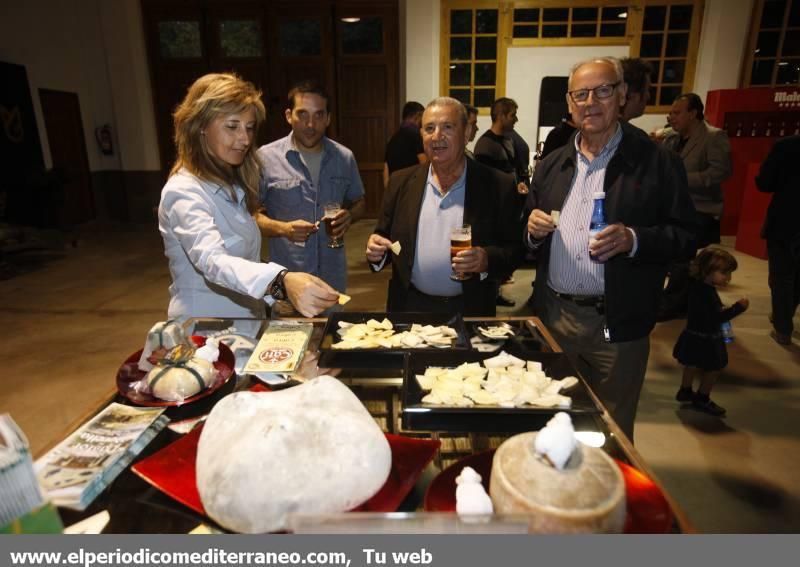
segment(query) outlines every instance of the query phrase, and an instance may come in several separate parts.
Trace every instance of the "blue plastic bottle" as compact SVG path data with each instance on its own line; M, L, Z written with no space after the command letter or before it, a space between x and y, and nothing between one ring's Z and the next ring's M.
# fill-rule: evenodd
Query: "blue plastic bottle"
M725 343L730 343L734 341L734 336L732 328L732 325L730 321L726 321L721 324L721 331L723 339Z
M591 243L595 238L597 233L603 230L607 225L604 210L604 206L605 192L596 192L593 194L594 206L589 227L589 242ZM591 260L595 262L601 262L591 254L590 255Z

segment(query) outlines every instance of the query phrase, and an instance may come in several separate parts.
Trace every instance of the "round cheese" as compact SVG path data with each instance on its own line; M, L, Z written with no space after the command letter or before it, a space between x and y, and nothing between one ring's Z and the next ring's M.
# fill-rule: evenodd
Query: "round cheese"
M505 441L495 453L490 481L490 494L497 514L524 514L530 517L529 530L533 533L621 533L624 526L626 512L624 479L616 463L602 450L579 444L563 471L555 468L534 452L536 431L517 435Z
M146 379L152 395L160 399L171 401L181 401L193 396L211 384L215 375L215 369L212 363L201 358L193 358L182 365L171 366L163 365L158 365L148 372Z
M238 392L225 397L210 412L200 438L197 457L197 487L205 509L209 516L224 527L237 532L260 533L287 529L290 514L326 514L343 512L358 506L380 490L390 473L392 457L387 439L358 398L335 377L321 376L298 386L271 393Z

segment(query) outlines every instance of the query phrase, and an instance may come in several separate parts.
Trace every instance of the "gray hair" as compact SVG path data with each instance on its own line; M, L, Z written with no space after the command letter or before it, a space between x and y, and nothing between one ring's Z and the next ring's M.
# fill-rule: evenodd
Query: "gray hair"
M624 73L622 65L618 58L609 56L607 57L592 58L576 63L570 70L568 81L568 85L572 84L573 76L578 69L585 65L592 63L599 63L608 65L613 68L616 77L615 82L624 83Z
M461 124L465 127L468 123L468 115L466 107L458 100L452 97L442 96L443 97L438 97L429 102L425 109L426 111L435 106L453 106L457 107Z

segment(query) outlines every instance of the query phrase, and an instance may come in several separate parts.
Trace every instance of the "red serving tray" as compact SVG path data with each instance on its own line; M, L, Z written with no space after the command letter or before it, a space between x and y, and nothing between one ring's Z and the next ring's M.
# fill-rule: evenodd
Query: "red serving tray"
M125 398L137 405L152 407L165 407L185 405L206 397L217 391L234 376L235 356L227 345L219 343L220 356L218 361L213 364L217 372L217 376L213 383L193 396L181 401L162 400L150 394L137 391L133 385L143 380L147 373L138 369L138 362L142 354L142 348L130 355L123 363L117 372L116 381L118 392ZM191 341L198 347L205 346L206 337L200 336L190 336Z
M150 456L133 465L132 470L143 479L172 498L202 515L206 514L196 486L196 461L197 447L202 427L200 425L189 433ZM395 512L415 484L424 469L432 460L439 448L441 441L409 438L390 434L386 434L392 453L392 464L389 475L383 487L371 498L353 511L370 512Z
M615 459L623 474L626 490L626 504L627 512L624 533L667 533L672 530L673 516L669 505L659 487L648 477L633 467ZM445 469L435 478L429 486L425 496L424 509L430 512L456 512L456 485L455 480L465 466L471 466L482 478L482 483L488 492L493 458L495 449L463 458Z

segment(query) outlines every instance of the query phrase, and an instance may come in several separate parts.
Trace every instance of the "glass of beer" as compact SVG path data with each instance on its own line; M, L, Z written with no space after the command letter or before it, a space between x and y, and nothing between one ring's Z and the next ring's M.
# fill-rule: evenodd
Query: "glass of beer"
M471 227L468 223L461 226L452 228L450 232L450 250L451 262L460 251L468 250L472 247L471 232ZM450 277L452 280L461 281L473 278L473 274L458 272L452 269Z
M334 218L339 212L341 209L340 203L334 202L326 203L323 208L324 212L323 220L326 228L326 231L329 236L329 241L327 246L330 248L339 248L343 246L343 241L333 236L333 231L332 222Z

